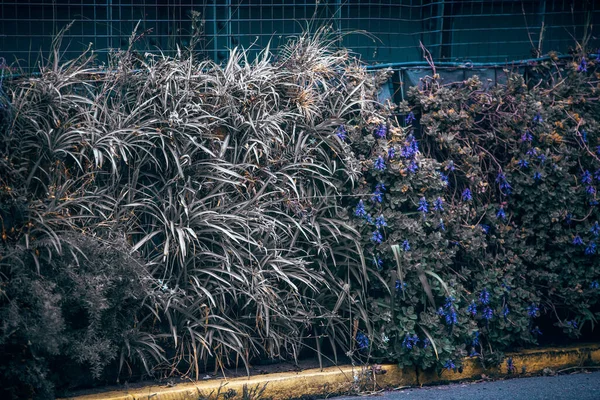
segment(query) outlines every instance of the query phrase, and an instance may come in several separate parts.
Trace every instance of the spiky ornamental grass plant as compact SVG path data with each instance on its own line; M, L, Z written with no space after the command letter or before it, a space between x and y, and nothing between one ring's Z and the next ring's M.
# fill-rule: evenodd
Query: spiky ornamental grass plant
M32 361L56 357L91 367L97 378L111 359L118 361L120 373L131 371L131 361L140 363L149 372L157 369L198 379L200 371L210 363L216 368L247 363L254 358L296 358L304 345L319 350L324 339L351 356L368 350L354 340L361 331L370 332L366 308L366 284L378 272L365 263L355 229L340 202L342 187L352 186L359 175L359 165L339 129L349 129L356 136L367 120L377 118L374 105L377 83L345 50L336 50L334 38L324 29L288 42L275 57L266 49L252 61L244 50L233 49L225 66L195 59L191 52L182 52L175 58L136 53L131 49L138 37L132 34L129 50L113 52L104 71L97 73L91 53L65 63L59 60L60 35L40 75L4 84L10 105L2 110L1 163L2 245L0 249L3 321L0 345L16 344L12 351L26 351ZM53 311L44 311L26 320L20 319L25 305L21 277L43 287ZM63 332L71 337L48 350L30 338L30 329L51 319L58 338ZM96 299L84 290L74 292L60 285L67 264L73 278L103 293ZM45 364L40 361L26 383L35 393L43 380ZM99 244L114 261L95 269ZM83 349L102 345L107 354L100 361ZM109 289L123 279L126 289L115 299ZM76 316L69 313L72 300L86 304ZM120 313L118 304L125 299L132 304L127 314ZM81 340L74 325L88 336Z

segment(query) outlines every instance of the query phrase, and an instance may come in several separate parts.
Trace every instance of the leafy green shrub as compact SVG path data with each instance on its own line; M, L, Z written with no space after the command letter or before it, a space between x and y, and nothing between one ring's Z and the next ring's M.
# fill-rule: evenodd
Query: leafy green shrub
M578 336L583 328L593 328L600 311L598 307L600 272L597 245L600 233L597 185L600 179L600 138L598 84L594 61L560 65L551 60L532 67L541 79L527 85L522 74L508 73L507 85L486 86L476 77L454 84L443 84L436 76L424 79L421 86L409 89L407 101L380 111L388 118L372 120L353 141L353 149L363 157L364 182L354 191L350 206L362 235L366 258L371 260L381 276L370 292L370 318L376 329L371 338L374 354L408 365L456 369L465 356L479 356L484 363L496 363L503 350L538 342L541 321L551 321L567 335Z

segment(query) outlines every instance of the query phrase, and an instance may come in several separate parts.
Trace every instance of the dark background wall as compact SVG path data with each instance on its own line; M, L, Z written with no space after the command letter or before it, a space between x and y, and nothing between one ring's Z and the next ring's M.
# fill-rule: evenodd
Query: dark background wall
M239 45L259 50L270 41L275 47L308 26L314 27L329 23L335 30L346 33L342 42L369 63L394 63L423 60L418 42L424 43L436 61L506 62L535 56L543 26L542 54L552 50L566 52L575 45L575 39L582 40L590 25L600 25L600 1L590 0L323 0L319 1L297 0L0 0L0 55L10 64L16 61L24 68L34 67L40 55L46 56L54 34L71 21L75 21L63 44L66 57L72 57L91 43L102 61L109 48L124 47L135 25L140 21L140 30L147 33L137 44L139 49L173 51L177 45L187 45L191 31L191 10L199 11L203 24L204 38L200 44L201 51L217 60L225 60L228 48ZM592 48L598 40L591 38Z

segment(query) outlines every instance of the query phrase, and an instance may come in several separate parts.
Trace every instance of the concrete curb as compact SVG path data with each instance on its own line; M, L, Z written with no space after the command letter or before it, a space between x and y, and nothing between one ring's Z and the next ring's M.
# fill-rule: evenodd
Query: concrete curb
M587 344L560 348L536 349L507 354L503 363L496 367L483 369L477 359L466 359L461 372L444 371L440 374L434 371L424 371L412 368L400 368L392 363L375 367L360 367L344 366L265 375L242 378L226 379L180 384L173 387L152 386L136 389L110 392L67 398L73 400L212 400L221 392L221 397L232 400L251 398L247 392L262 391L262 399L284 400L315 397L354 392L376 390L387 388L441 384L447 382L480 379L482 374L492 377L520 376L539 373L547 368L554 370L565 368L600 364L600 344ZM512 359L513 368L509 372L508 358Z

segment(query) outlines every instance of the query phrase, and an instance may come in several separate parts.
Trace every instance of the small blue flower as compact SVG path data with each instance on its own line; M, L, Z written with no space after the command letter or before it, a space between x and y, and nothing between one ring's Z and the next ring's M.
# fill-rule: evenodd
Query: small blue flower
M355 216L360 217L365 217L367 214L366 210L365 210L363 201L361 199L355 209Z
M377 244L378 244L382 243L383 239L383 237L380 231L379 230L375 230L372 234L371 241L372 241Z
M336 136L341 140L344 141L347 137L347 132L344 126L345 125L341 125L337 128L336 132Z
M567 225L571 225L572 221L572 215L571 213L567 213L567 215L565 217L565 222Z
M542 178L542 174L538 171L536 171L533 176L533 179L537 181L541 180Z
M440 217L438 228L442 230L443 231L447 230L446 229L445 225L442 219Z
M599 169L594 173L594 177L595 179L600 181L600 169Z
M576 321L574 320L569 320L571 321L567 321L567 325L572 328L575 329L579 328L578 327L578 325Z
M373 219L371 215L372 214L368 214L363 218L365 219L367 223L372 224L373 224Z
M470 357L475 357L480 355L476 350L475 348L471 348L471 350L469 354Z
M428 212L428 204L425 197L422 197L419 202L419 206L417 210L420 211L424 214Z
M501 207L496 214L496 218L499 219L505 220L506 219L506 215L503 207L501 205Z
M547 158L545 154L541 154L538 156L538 160L543 164L547 161Z
M447 360L444 365L444 368L448 370L448 371L452 371L452 370L456 369L456 366L453 360Z
M600 145L596 147L596 152L599 156L600 155Z
M437 211L444 211L443 204L443 199L440 197L438 197L434 202L434 210Z
M579 65L578 66L577 71L580 72L587 72L587 63L584 56L582 58Z
M593 178L589 171L587 170L585 170L582 175L582 182L586 184L592 184L593 180Z
M373 257L373 263L375 267L379 270L381 270L383 267L383 260L381 258L377 257Z
M380 190L378 191L385 192L386 190L386 188L383 182L380 182L376 184L375 189L376 190Z
M396 280L395 287L395 288L397 291L401 291L405 290L407 285L406 282L400 282L400 280Z
M504 305L502 312L503 315L506 320L507 318L507 317L510 312L510 311L507 305Z
M520 140L522 141L520 142L530 142L533 140L533 136L531 134L529 130L526 130L522 135Z
M479 345L480 343L480 339L479 341L480 335L479 331L475 331L473 334L474 336L472 340L472 344L470 344L474 347Z
M592 232L592 235L596 236L600 235L600 223L599 225L597 220L591 228L590 227L590 232Z
M408 166L407 169L410 173L415 173L418 169L419 168L417 162L416 164L415 160L411 160L411 161Z
M385 138L387 134L387 129L385 125L384 124L380 124L376 130L374 134L376 137L381 138Z
M413 334L413 335L406 335L403 341L402 346L408 349L411 349L416 346L419 341L419 339L417 335Z
M407 125L415 121L415 117L413 112L412 111L406 116L405 120L405 124L407 124Z
M591 255L596 254L597 250L597 246L595 242L590 242L586 248L585 250L585 254L587 255Z
M591 290L592 289L596 289L600 288L600 283L597 281L592 281L590 285Z
M526 156L527 155L531 157L535 157L537 155L537 151L536 148L531 148L526 152Z
M456 311L454 306L453 303L455 300L452 296L446 298L446 302L444 306L444 310L442 310L445 320L446 324L450 326L458 324L458 320Z
M384 161L383 157L379 156L375 162L374 164L374 168L379 171L382 171L386 169L385 161Z
M485 234L488 234L490 229L489 225L481 224L480 226L482 230Z
M447 170L453 172L451 171L455 171L455 166L453 160L449 160L445 168Z
M402 246L403 251L405 251L405 252L410 250L411 248L408 240L404 240Z
M539 112L537 112L533 119L533 123L534 123L538 124L543 122L543 118L541 116Z
M488 306L486 306L483 311L482 314L483 318L487 320L489 320L493 318L493 310Z
M362 332L358 332L356 335L356 341L358 345L359 350L363 350L369 347L369 340L367 336L363 333Z
M588 142L587 136L587 132L586 131L582 129L580 133L582 137L583 142L586 143Z
M484 305L488 305L490 302L490 296L488 291L485 287L480 293L479 298L480 302Z
M576 235L573 239L572 244L578 246L583 245L584 243L582 239L579 235Z
M502 282L501 287L508 292L510 292L511 291L511 287L505 283L503 283Z
M465 201L470 201L472 200L472 196L471 192L469 188L465 188L463 192L462 193L462 200Z
M431 343L429 339L428 338L424 338L426 339L423 339L423 349L426 349L430 344Z
M528 168L529 166L529 162L527 160L523 159L522 159L518 161L518 164L520 168Z
M469 313L474 316L478 315L477 314L477 306L475 302L473 301L472 301L467 308L468 313Z
M507 180L505 175L501 172L499 172L497 176L496 181L498 183L501 190L505 195L510 195L512 191L512 188L510 184Z
M590 195L594 195L596 192L596 188L593 186L588 186L586 189L586 193Z
M532 303L527 309L528 315L531 317L535 317L537 316L539 312L539 308L536 304Z
M383 215L381 215L375 219L375 225L377 229L388 226Z
M393 159L395 157L396 153L395 146L394 148L393 146L388 149L388 159Z
M440 175L440 179L444 185L444 186L448 186L449 184L448 176L440 172L439 175Z
M375 203L382 203L383 199L383 194L382 192L377 186L371 197L371 201Z

